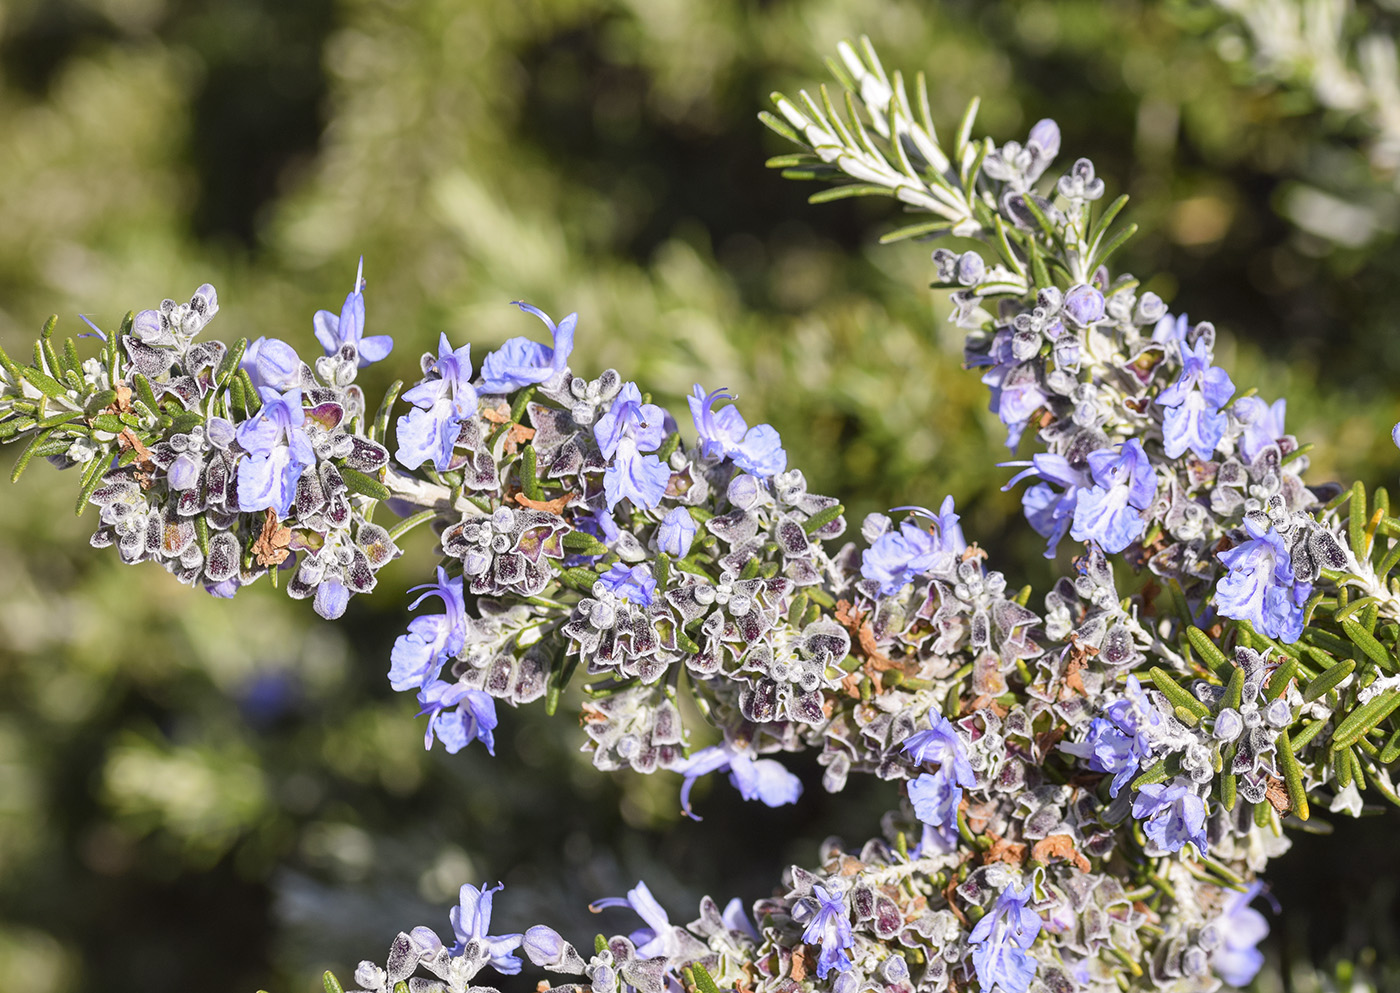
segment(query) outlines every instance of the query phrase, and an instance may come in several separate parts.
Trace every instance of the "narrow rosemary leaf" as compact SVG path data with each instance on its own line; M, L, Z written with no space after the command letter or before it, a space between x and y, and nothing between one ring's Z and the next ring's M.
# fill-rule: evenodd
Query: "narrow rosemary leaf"
M1279 758L1293 813L1301 820L1305 821L1309 819L1310 813L1306 792L1302 780L1302 769L1296 757L1295 745L1290 742L1287 730L1281 730L1279 737L1277 753Z
M1179 685L1167 671L1157 665L1150 669L1148 674L1152 681L1174 707L1179 707L1192 713L1199 719L1209 715L1209 708L1188 691Z
M1320 698L1332 689L1355 670L1356 664L1354 660L1348 659L1334 666L1308 683L1303 692L1305 702L1311 702Z
M1351 548L1357 560L1362 562L1366 555L1365 528L1367 517L1366 497L1364 484L1359 480L1353 484L1349 508L1348 529Z
M392 498L392 492L380 481L364 473L341 464L338 468L346 485L353 492L377 500L386 500Z
M1229 675L1233 667L1219 648L1204 631L1194 626L1189 626L1186 630L1187 638L1193 648L1202 658L1206 662L1207 666L1223 678Z
M941 233L948 230L953 226L954 222L946 220L940 220L905 226L886 233L879 238L879 243L883 245L898 242L903 240Z
M813 534L841 516L844 512L844 505L838 504L826 508L813 515L803 523L803 529L809 535Z
M1386 718L1400 705L1400 689L1393 689L1375 697L1350 713L1338 726L1332 737L1332 749L1336 749L1349 747L1354 744Z
M806 142L787 122L768 111L761 111L757 116L761 123L780 136L793 143L806 146ZM775 104L781 101L786 101L786 97L779 93L775 93L770 97Z
M388 533L391 540L396 541L405 534L416 527L433 519L437 515L435 510L424 510L401 520L388 529Z
M1352 618L1348 617L1341 622L1344 631L1352 642L1380 666L1391 671L1395 670L1396 664L1392 655L1372 634L1368 633L1362 625Z
M887 187L873 184L850 184L820 191L809 196L808 202L812 204L820 204L853 197L864 196L895 196L894 191Z

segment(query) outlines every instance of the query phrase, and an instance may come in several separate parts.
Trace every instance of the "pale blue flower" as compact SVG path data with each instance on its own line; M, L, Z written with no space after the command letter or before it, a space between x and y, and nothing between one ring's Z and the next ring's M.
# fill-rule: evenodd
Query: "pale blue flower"
M930 709L928 716L932 728L917 731L907 737L900 747L915 765L938 764L941 772L949 775L952 780L962 787L971 788L976 787L976 777L966 753L966 749L961 737L952 723L935 709Z
M710 459L729 458L743 471L760 478L766 478L783 472L787 464L786 454L777 431L771 425L763 424L750 428L732 403L735 398L724 389L706 393L701 385L696 384L692 396L687 398L699 439L701 454ZM722 400L731 400L731 405L716 411L714 405Z
M1143 513L1152 503L1156 490L1156 475L1140 441L1134 437L1116 449L1103 449L1089 454L1088 461L1093 487L1079 489L1070 534L1078 541L1095 541L1109 554L1123 550L1144 532L1146 523Z
M415 406L406 415L399 418L396 427L398 447L394 458L411 470L428 460L441 472L451 466L454 445L460 433L460 422L472 416L478 408L478 392L471 382L473 371L469 344L453 350L445 334L441 333L437 358L429 364L427 378L403 394L403 399Z
M1048 403L1048 397L1042 388L1033 363L1017 360L1012 348L1012 332L1003 328L994 338L988 355L971 357L970 365L988 365L992 367L981 378L981 382L990 388L990 408L1007 428L1006 446L1012 449L1016 447L1031 417Z
M674 929L666 913L644 882L639 881L635 888L629 891L626 898L605 898L593 902L588 909L596 913L608 907L628 907L635 911L648 926L632 932L628 937L636 947L637 955L644 959L663 957L669 958L679 949Z
M1124 733L1110 720L1103 718L1093 718L1085 743L1064 743L1059 746L1062 751L1087 759L1089 768L1093 771L1114 775L1110 787L1110 797L1116 797L1125 785L1129 783L1140 767L1143 758L1137 738Z
M608 410L603 413L594 424L595 439L604 456L611 459L623 437L631 438L640 452L651 452L660 447L665 438L665 411L657 405L643 402L640 392L635 383L629 382L623 385Z
M417 587L410 591L427 590L409 606L411 610L430 597L442 599L445 613L415 617L409 622L408 633L397 638L392 650L389 677L392 688L398 691L417 690L437 676L446 660L455 657L464 647L468 629L468 621L463 595L463 581L461 577L449 578L439 565L436 583Z
M1164 446L1168 458L1178 458L1189 449L1201 459L1209 459L1217 448L1229 421L1220 408L1234 395L1235 387L1225 370L1212 366L1211 343L1208 336L1202 334L1194 347L1188 346L1184 338L1178 342L1183 368L1178 380L1159 394L1156 402L1167 409L1163 426Z
M449 952L454 956L462 954L468 944L474 941L482 948L491 966L500 974L515 975L522 970L521 958L510 953L520 946L524 936L518 933L498 936L489 936L493 893L503 890L503 884L491 887L464 884L459 891L459 905L451 910L449 916L457 941Z
M861 578L879 583L881 596L893 595L920 575L936 568L952 566L951 560L967 548L951 496L947 496L937 514L921 508L895 508L895 510L911 510L934 523L934 531L928 530L913 520L905 520L897 531L885 531L862 555Z
M497 725L494 699L487 693L458 684L450 684L438 679L429 679L418 693L418 700L422 708L417 716L430 716L425 735L425 749L431 749L434 740L440 739L449 753L455 754L474 740L481 740L490 755L494 755L493 730Z
M916 816L922 823L934 829L945 849L955 846L958 837L957 818L958 809L963 797L963 790L951 776L941 770L937 774L923 773L909 783L908 794Z
M638 450L636 441L624 436L618 442L614 457L604 473L604 492L608 510L612 511L622 499L630 499L637 508L650 510L658 506L665 495L671 476L671 469L655 455L644 455Z
M425 462L430 462L439 471L447 470L451 466L455 443L460 434L460 423L451 400L443 397L428 408L413 407L396 421L396 444L395 459L407 468L416 469Z
M1231 895L1215 925L1223 941L1212 955L1211 964L1224 981L1233 986L1242 987L1248 985L1264 965L1264 956L1256 946L1269 934L1269 926L1263 915L1249 905L1263 889L1263 883L1256 881L1243 891Z
M518 301L513 301L513 305L540 318L550 330L553 340L551 347L524 337L511 338L484 359L481 372L484 381L479 388L484 394L505 394L529 385L547 382L567 369L568 358L572 351L574 335L578 317L577 313L571 313L556 325L540 308Z
M1269 525L1260 526L1248 515L1244 524L1250 539L1218 554L1228 571L1217 583L1214 605L1221 615L1239 620L1248 620L1261 634L1289 643L1297 641L1302 634L1304 607L1312 592L1312 583L1295 581L1290 550L1282 537Z
M313 316L314 334L328 356L335 354L346 344L355 344L359 356L358 363L362 368L374 362L382 360L391 352L393 345L392 337L388 335L364 337L365 309L363 294L363 260L361 257L353 289L346 297L339 315L322 309Z
M1092 486L1093 480L1087 471L1077 469L1063 456L1047 453L1036 453L1029 462L1010 462L1000 464L1004 466L1027 466L1012 478L1001 488L1006 491L1025 478L1034 477L1045 481L1028 488L1022 498L1023 512L1034 530L1047 539L1045 558L1055 557L1058 544L1072 525L1080 492ZM1053 483L1065 488L1061 492L1054 489L1048 483Z
M1190 841L1203 854L1208 851L1205 832L1206 813L1203 801L1193 790L1188 782L1179 777L1168 784L1149 784L1142 787L1135 798L1132 810L1133 817L1144 822L1142 827L1148 838L1164 850L1174 852Z
M821 946L818 964L818 979L825 979L833 968L842 973L852 968L853 963L847 952L854 944L848 909L844 896L838 892L834 894L818 883L812 887L812 897L818 904L813 912L805 902L799 905L798 911L804 916L798 918L798 923L804 923L803 917L807 917L802 939L805 944Z
M979 920L968 937L968 943L973 945L973 962L980 988L990 992L998 984L1009 993L1025 993L1035 975L1036 962L1027 952L1042 929L1041 917L1026 905L1033 899L1033 887L1029 884L1019 890L1009 883L1001 893L991 911Z
M302 428L305 417L298 388L279 395L274 389L264 387L259 390L263 405L255 416L237 426L236 441L248 454L238 461L237 488L239 510L245 512L273 509L281 519L287 517L295 497L296 485L304 471L316 461L314 451Z
M607 572L600 576L597 581L612 592L618 598L643 607L650 607L655 597L657 583L650 570L646 565L639 564L630 567L618 561L612 565Z
M1270 405L1257 396L1252 395L1238 399L1232 409L1236 418L1244 429L1238 443L1240 452L1246 462L1252 462L1265 447L1276 444L1285 434L1286 399L1281 398Z
M688 553L698 529L695 519L685 507L675 507L663 518L658 527L656 535L657 546L659 550L675 558L684 558Z
M692 812L689 797L694 784L700 777L714 772L729 771L731 783L745 800L759 800L771 808L796 802L802 791L801 781L778 762L771 759L755 759L750 751L726 741L718 745L701 749L675 767L675 771L684 776L680 797L684 813L696 820L702 819Z
M265 337L260 337L247 346L239 367L247 371L255 387L270 387L280 391L298 387L301 383L302 360L293 347L280 339Z

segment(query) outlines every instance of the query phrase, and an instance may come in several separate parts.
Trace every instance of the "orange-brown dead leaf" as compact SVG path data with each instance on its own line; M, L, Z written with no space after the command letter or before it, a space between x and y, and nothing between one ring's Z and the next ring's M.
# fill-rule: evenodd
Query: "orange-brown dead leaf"
M986 836L992 839L992 847L982 854L983 864L989 864L995 862L1004 862L1012 865L1019 866L1023 864L1027 856L1027 845L1020 843L1014 843L988 832Z
M117 398L103 410L107 413L118 414L126 413L132 411L131 399L133 392L131 388L125 384L119 382L113 387Z
M838 601L835 614L837 621L847 628L858 644L860 652L867 660L869 667L878 672L893 668L899 668L899 664L893 661L880 651L872 626L864 612L857 612L849 601L843 599ZM875 688L878 693L880 688L877 681Z
M1035 736L1035 742L1039 756L1043 760L1067 733L1067 726L1059 725Z
M865 865L860 860L850 856L842 856L840 874L844 877L854 876L864 869Z
M814 970L816 963L812 958L807 945L801 945L793 950L790 960L790 979L799 982Z
M518 446L532 439L535 434L535 429L518 423L512 426L507 433L504 451L508 454L513 454L518 450Z
M1038 861L1047 863L1053 859L1062 859L1074 865L1082 872L1089 872L1091 868L1089 861L1075 849L1071 836L1064 834L1054 834L1036 842L1032 849L1032 857Z
M261 531L252 548L256 562L266 567L277 566L287 559L290 553L288 548L291 537L291 531L289 527L280 526L276 513L270 509L264 511L264 519Z
M155 467L151 459L151 453L149 449L130 427L125 427L118 437L118 445L121 450L133 449L137 456L135 464L140 468L150 472L154 471Z
M501 424L506 423L509 419L509 408L504 406L496 408L481 406L478 411L484 419L489 422L495 424Z
M1001 703L994 697L988 694L982 694L962 704L960 711L960 716L966 716L979 710L986 709L992 711L997 717L1005 717L1009 712L1009 708Z
M1291 808L1291 804L1285 784L1281 779L1273 777L1266 783L1265 798L1278 813L1287 813Z
M513 497L517 503L528 508L556 514L560 514L572 498L573 494L567 494L553 500L543 501L532 500L522 493L518 493Z

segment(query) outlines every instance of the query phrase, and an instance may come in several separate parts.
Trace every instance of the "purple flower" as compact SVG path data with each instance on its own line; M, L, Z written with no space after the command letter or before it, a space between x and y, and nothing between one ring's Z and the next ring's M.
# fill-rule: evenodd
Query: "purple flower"
M604 472L604 496L610 513L622 499L630 499L634 505L642 509L651 510L658 506L665 495L671 476L671 469L655 455L642 455L633 439L624 437L619 440L613 460Z
M460 424L450 400L442 399L427 409L414 407L396 421L397 447L394 458L407 468L416 469L425 462L430 462L440 471L450 468L455 444L460 432Z
M365 307L363 295L363 261L361 257L354 287L345 299L339 316L323 309L314 315L313 324L315 335L327 355L334 355L346 344L355 344L359 357L358 363L361 368L385 358L391 351L394 344L390 335L364 337Z
M1024 514L1034 530L1048 539L1045 557L1053 559L1059 542L1068 531L1073 521L1080 491L1093 485L1091 477L1087 472L1074 468L1064 456L1037 452L1029 462L1001 463L1005 466L1029 466L1006 482L1002 489L1006 491L1024 478L1035 477L1064 487L1063 491L1056 491L1045 481L1028 488L1022 499Z
M696 820L702 819L692 812L689 797L694 784L699 778L710 773L729 770L731 783L745 800L759 800L771 808L796 802L802 791L801 781L774 759L754 759L752 753L727 742L701 749L674 769L684 777L680 798L684 814Z
M1085 284L1080 284L1073 287L1066 293L1063 304L1064 311L1070 318L1082 327L1086 327L1103 319L1105 312L1104 298L1101 292L1093 287Z
M264 337L259 337L246 348L239 367L247 371L255 387L270 387L277 390L286 390L299 386L301 382L302 360L293 347L280 339Z
M964 744L955 727L946 717L931 708L928 714L932 728L914 732L906 738L901 747L917 766L936 762L940 767L940 773L948 776L960 786L970 788L976 787L976 778L967 756Z
M237 473L239 510L245 512L273 509L281 519L288 515L295 494L297 482L306 468L315 462L314 450L302 429L304 415L299 388L280 395L272 388L264 387L259 390L263 405L254 417L240 424L236 432L236 441L248 454L239 461Z
M707 394L701 385L695 384L693 395L687 398L699 439L701 454L707 458L716 459L729 458L743 471L760 478L766 478L785 471L787 460L779 435L771 425L763 424L750 428L735 406L731 405L715 411L714 404L722 400L734 401L734 397L723 388Z
M1228 570L1216 586L1215 605L1221 615L1239 620L1248 620L1259 633L1290 643L1298 640L1303 628L1303 607L1312 591L1312 583L1295 581L1289 549L1282 537L1269 525L1260 526L1252 517L1246 516L1245 528L1251 538L1219 554L1219 558Z
M665 911L656 900L644 882L639 881L636 887L629 891L626 898L605 898L593 902L588 909L595 913L610 907L631 907L649 926L630 933L629 938L636 947L638 956L645 959L662 957L669 958L679 949L674 927Z
M494 701L487 693L458 684L452 684L433 678L425 682L417 696L422 709L417 716L429 715L429 720L425 736L425 749L431 749L435 738L440 738L449 754L455 754L474 740L481 740L490 755L494 755L493 730L497 724Z
M1262 967L1265 958L1256 946L1269 932L1269 925L1261 913L1249 906L1262 890L1262 882L1253 882L1242 892L1232 894L1215 925L1222 936L1222 943L1212 955L1212 965L1224 981L1233 986L1242 987L1249 984Z
M1018 360L1013 348L1013 331L1008 327L997 331L987 355L972 354L967 357L969 366L992 366L980 379L990 390L990 408L1008 428L1006 446L1014 450L1031 416L1048 403L1048 397L1041 387L1035 363Z
M523 936L522 946L533 964L546 968L559 965L565 958L569 945L557 931L545 925L535 925L526 930Z
M629 567L618 561L596 581L613 592L616 597L643 607L650 607L655 595L657 584L648 567L641 564Z
M1137 738L1124 733L1111 720L1094 717L1085 743L1079 744L1064 743L1060 746L1061 750L1088 760L1088 766L1093 771L1115 775L1110 787L1110 797L1116 797L1138 770L1144 757Z
M1033 888L1030 883L1020 890L1009 884L1002 891L991 911L979 920L967 938L973 946L973 963L981 990L991 991L998 983L1010 993L1025 993L1035 975L1036 963L1026 951L1034 942L1042 927L1040 916L1027 906L1033 897Z
M1095 485L1078 493L1070 535L1078 541L1095 541L1109 554L1123 550L1143 533L1146 524L1141 512L1150 506L1156 491L1156 476L1141 442L1134 437L1116 449L1102 449L1088 455L1089 471Z
M736 896L727 903L721 915L723 921L730 930L744 933L756 941L760 940L760 936L745 911L743 902Z
M170 489L181 492L193 489L199 484L201 478L203 465L202 459L189 452L184 452L177 457L167 470L167 483Z
M448 578L443 568L438 566L436 583L416 587L410 591L427 590L409 606L411 610L430 597L439 597L443 602L446 611L441 614L418 616L409 622L408 633L397 638L392 650L389 677L392 688L398 691L416 690L435 678L445 661L457 655L465 645L468 623L463 596L463 581L461 577Z
M631 438L640 452L651 452L660 447L665 438L665 410L654 404L644 403L636 383L628 382L623 385L607 411L602 414L594 424L594 437L603 455L609 458L613 456L623 438Z
M553 338L552 348L524 337L511 338L484 359L481 371L484 381L479 391L488 394L505 394L528 385L546 382L567 370L567 360L573 349L573 340L578 317L577 313L571 313L556 325L541 309L519 301L513 301L513 305L540 318L550 330Z
M1095 718L1091 723L1086 740L1081 743L1066 743L1059 746L1062 751L1087 760L1091 770L1115 775L1110 787L1110 796L1116 797L1148 759L1152 752L1151 731L1164 723L1161 715L1146 694L1136 676L1129 673L1126 682L1125 695L1107 706L1102 717Z
M908 784L908 794L916 816L922 823L934 829L943 848L949 850L956 845L958 835L957 814L963 795L963 790L951 776L941 770L936 774L922 773Z
M1286 400L1282 398L1269 405L1257 396L1247 396L1236 401L1232 408L1235 416L1244 429L1239 442L1239 449L1246 462L1252 462L1265 447L1272 445L1285 436Z
M685 507L676 507L670 511L660 523L656 535L657 546L659 550L675 558L684 558L688 553L698 529L695 519Z
M429 365L428 372L436 377L425 380L403 394L403 399L415 407L397 420L398 449L394 457L408 468L413 469L430 460L439 471L446 470L451 464L454 446L460 431L460 422L476 413L478 402L477 390L471 383L473 369L470 357L470 343L453 351L444 332L440 337L438 358Z
M1176 459L1189 449L1202 459L1208 459L1215 453L1229 420L1220 410L1235 392L1235 387L1225 370L1212 366L1211 339L1210 335L1200 335L1194 347L1188 346L1184 338L1178 342L1184 368L1177 382L1163 390L1157 398L1157 404L1167 408L1163 428L1164 444L1167 456Z
M950 496L945 498L938 514L916 508L895 508L899 510L914 510L935 523L936 533L930 532L912 520L905 520L898 531L885 531L862 555L861 575L864 579L880 583L881 596L893 595L920 575L937 567L950 564L951 558L965 550L966 544Z
M1149 784L1142 787L1134 801L1132 813L1135 818L1144 822L1143 827L1147 837L1163 850L1175 852L1190 840L1203 855L1208 851L1205 832L1206 813L1203 801L1191 788L1188 782L1179 777L1170 784Z
M459 905L451 909L449 917L457 940L451 950L452 956L460 955L469 943L477 942L493 968L501 974L514 975L521 971L522 963L520 958L510 953L520 946L524 936L518 933L498 936L489 936L493 894L502 890L504 885L478 888L470 884L463 884L459 894Z
M821 945L818 966L818 978L824 980L833 967L842 973L852 968L853 962L845 951L855 945L844 895L830 893L821 884L812 887L812 898L817 905L814 911L808 901L801 901L794 916L798 923L807 922L802 938L803 942L810 945Z

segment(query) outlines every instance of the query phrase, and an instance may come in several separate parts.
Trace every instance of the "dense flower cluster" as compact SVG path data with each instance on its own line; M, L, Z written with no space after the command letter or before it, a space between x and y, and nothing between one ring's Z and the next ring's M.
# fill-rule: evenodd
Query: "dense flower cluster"
M685 424L612 369L589 381L569 367L579 315L555 322L533 305L552 342L516 336L480 359L442 336L404 397L392 463L385 441L393 397L370 419L355 373L390 352L388 336L367 336L361 275L338 316L321 310L312 323L326 354L308 365L287 342L193 343L218 308L212 288L139 315L87 363L43 340L28 369L0 355L0 434L83 473L83 497L102 508L95 544L115 544L125 561L153 560L222 596L270 571L329 618L369 587L405 529L432 520L442 560L390 655L391 687L416 696L427 747L494 749L500 704L557 707L571 681L583 682L583 745L598 768L678 775L678 806L691 816L694 785L723 772L743 797L774 806L796 801L802 784L775 755L813 753L832 793L861 773L900 783L901 804L857 853L828 842L817 869L790 868L777 891L752 909L702 902L698 921L677 927L644 884L593 909L631 908L647 927L596 944L590 959L543 923L515 935L489 936L492 889L463 886L451 947L426 927L399 935L384 966L363 962L355 977L364 990L466 991L484 966L511 975L527 959L598 993L720 985L760 993L946 990L1207 990L1248 981L1260 965L1256 875L1287 846L1281 817L1307 818L1310 794L1354 814L1364 785L1394 801L1400 602L1386 578L1400 558L1387 498L1303 483L1308 458L1283 425L1284 401L1268 404L1214 366L1215 328L1175 314L1130 276L1109 273L1115 205L1095 213L1106 186L1086 159L1049 180L1061 139L1051 120L1001 147L960 134L950 155L914 115L901 80L843 45L844 72L867 117L845 123L812 100L780 101L772 126L808 149L798 160L815 175L844 174L941 219L910 231L983 238L980 248L932 253L1011 447L1030 439L1041 449L1016 463L1026 517L1054 557L1067 537L1078 544L1072 570L1033 606L965 535L952 501L867 516L854 543L838 500L810 492L771 424L749 425L729 392L695 386ZM380 506L404 517L389 530L371 519ZM706 748L682 713L704 715Z

